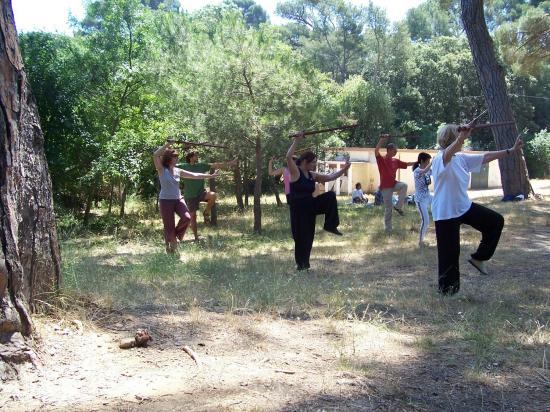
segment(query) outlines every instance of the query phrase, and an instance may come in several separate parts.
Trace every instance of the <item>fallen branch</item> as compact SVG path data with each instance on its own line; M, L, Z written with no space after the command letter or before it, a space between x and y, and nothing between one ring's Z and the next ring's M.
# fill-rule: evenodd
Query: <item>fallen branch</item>
M280 369L275 369L274 372L288 374L294 374L297 372L293 371Z
M192 349L187 346L183 346L182 349L185 352L194 360L197 366L200 366L201 364L197 355Z

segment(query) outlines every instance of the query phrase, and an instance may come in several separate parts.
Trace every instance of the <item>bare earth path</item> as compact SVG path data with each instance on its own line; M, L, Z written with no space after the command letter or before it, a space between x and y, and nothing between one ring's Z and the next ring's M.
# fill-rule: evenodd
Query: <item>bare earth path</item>
M37 318L39 362L36 367L25 365L21 367L18 380L5 382L0 387L0 409L15 411L43 410L97 411L216 411L265 410L269 411L328 410L439 410L460 411L483 410L548 410L550 395L548 326L549 322L550 224L521 228L511 222L503 234L500 247L491 268L495 276L483 277L464 267L463 289L457 297L442 300L435 292L435 248L426 251L429 264L421 268L412 268L397 260L380 262L366 254L352 257L360 263L355 275L365 288L380 288L395 299L366 303L363 307L347 308L348 315L311 319L252 313L242 310L232 314L217 309L192 308L186 311L159 307L145 307L138 310L109 311L93 307L88 308L87 320ZM540 326L530 329L521 345L502 337L497 346L485 330L475 335L475 324L470 315L471 307L487 308L488 316L504 316L494 320L513 329L522 329L522 313L529 313ZM132 335L137 328L147 328L155 339L149 348L118 349L118 339ZM512 307L519 295L526 302L515 317L508 316L507 308ZM541 201L532 210L544 219L550 210L548 201ZM181 349L186 344L199 355L199 366ZM335 265L330 270L345 273L347 265ZM400 291L408 288L417 292L401 295ZM522 358L523 351L533 353L532 357Z

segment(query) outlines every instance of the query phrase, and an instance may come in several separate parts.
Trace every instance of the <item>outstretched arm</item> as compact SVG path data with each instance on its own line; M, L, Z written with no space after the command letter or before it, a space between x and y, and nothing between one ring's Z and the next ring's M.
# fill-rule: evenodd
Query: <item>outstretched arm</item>
M293 141L287 152L286 156L287 166L289 170L290 182L296 182L299 178L300 174L296 163L293 158L296 148L300 141L303 140L304 136L303 132L293 138Z
M159 147L153 154L153 161L158 174L161 175L163 172L162 160L161 159L166 149L170 148L174 142L173 140L167 140L167 141L164 145Z
M198 180L203 179L207 179L214 178L219 176L219 170L215 170L214 173L210 174L206 173L197 173L188 171L183 169L179 169L181 178Z
M382 146L386 143L389 137L389 135L387 134L381 134L378 142L375 148L375 155L376 157L380 156L380 152L379 151Z
M274 157L271 157L268 163L268 172L269 176L279 176L283 174L284 170L284 168L273 169L273 165Z
M523 146L523 142L519 135L515 142L514 146L509 149L504 149L506 150L488 152L484 154L483 163L488 163L494 160L500 159L505 157L511 154L521 150Z
M311 172L314 178L317 182L322 183L328 182L336 179L345 174L351 165L352 164L348 161L339 171L329 174L323 174Z

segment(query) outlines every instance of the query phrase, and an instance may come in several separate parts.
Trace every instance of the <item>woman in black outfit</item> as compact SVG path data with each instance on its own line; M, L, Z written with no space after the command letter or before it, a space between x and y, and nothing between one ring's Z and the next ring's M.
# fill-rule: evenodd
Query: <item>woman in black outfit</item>
M287 163L290 174L290 194L289 199L292 235L295 242L295 258L298 270L306 270L310 268L309 260L315 233L316 215L325 214L324 230L337 235L343 235L338 230L339 220L336 196L334 192L327 192L315 197L311 196L315 189L315 182L323 183L334 180L343 175L350 167L349 160L340 171L329 174L322 174L315 172L317 159L314 153L310 151L301 154L297 161L293 157L297 144L304 138L303 134L294 138L293 142L286 155Z

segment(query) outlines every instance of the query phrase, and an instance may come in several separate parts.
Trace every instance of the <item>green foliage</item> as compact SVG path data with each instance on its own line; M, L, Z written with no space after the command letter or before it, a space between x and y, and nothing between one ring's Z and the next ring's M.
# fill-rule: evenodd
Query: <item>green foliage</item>
M338 98L342 112L342 116L347 119L346 123L358 123L360 126L351 133L347 143L351 146L371 146L376 145L379 133L390 131L392 123L392 112L390 99L390 95L385 87L365 81L361 76L356 76L347 80L340 92Z
M549 65L550 49L550 1L543 1L536 7L525 5L517 6L516 10L520 9L521 12L518 18L507 22L500 26L497 31L497 38L500 44L500 49L504 59L516 71L522 73L538 73L543 65Z
M534 137L527 142L526 160L530 175L533 178L548 178L550 175L550 133L545 129L534 135Z
M56 203L77 213L89 208L92 201L108 200L123 205L125 196L134 193L150 199L158 193L158 181L151 160L151 151L170 136L186 135L189 139L227 144L229 150L203 150L200 157L207 161L224 161L238 156L240 166L234 182L226 173L217 190L231 194L238 180L246 186L255 179L259 185L266 176L266 158L284 154L290 141L284 136L293 131L359 122L357 130L309 137L304 145L321 155L326 147L337 145L374 145L379 132L413 133L419 137L407 141L407 148L432 148L436 128L441 123L467 121L485 108L468 45L460 32L458 0L430 0L409 12L407 20L391 25L384 10L371 4L362 8L343 0L288 0L278 4L278 13L291 21L283 26L270 25L263 10L251 0L227 0L219 6L206 6L190 15L180 12L180 3L175 0L97 0L87 2L85 18L74 22L75 36L31 32L19 36L26 69L39 108ZM497 38L518 127L531 135L550 126L550 65L542 58L547 46L540 35L538 53L532 43L518 47L538 32L546 30L547 19L540 19L548 10L548 1L493 1L486 3L488 22ZM472 136L472 146L476 149L495 148L489 131ZM271 179L262 190L274 188ZM517 38L518 31L525 31L524 38Z

